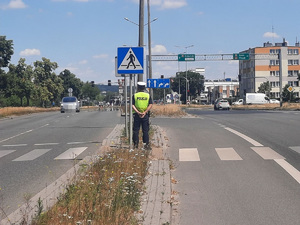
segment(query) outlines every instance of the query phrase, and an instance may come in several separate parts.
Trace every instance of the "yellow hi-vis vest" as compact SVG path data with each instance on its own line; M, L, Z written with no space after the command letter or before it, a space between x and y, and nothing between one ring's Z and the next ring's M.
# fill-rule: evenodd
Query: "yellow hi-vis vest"
M150 95L147 93L143 92L139 92L134 95L135 102L135 106L138 110L139 112L143 113L147 108L149 104Z

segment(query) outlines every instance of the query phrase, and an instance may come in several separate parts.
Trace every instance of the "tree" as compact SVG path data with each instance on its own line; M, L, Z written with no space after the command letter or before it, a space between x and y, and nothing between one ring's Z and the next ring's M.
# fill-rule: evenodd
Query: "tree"
M13 41L11 40L6 40L6 36L0 36L0 68L5 67L7 67L11 59L11 57L14 53L13 48Z
M192 98L196 98L201 92L204 88L204 76L198 73L192 72L193 71L189 71L185 72L177 72L176 77L171 79L171 87L173 91L181 94L181 101L186 101L186 83L188 79L188 87L189 85L188 95L192 97Z
M48 103L56 100L56 102L59 97L60 99L61 94L63 91L63 82L54 72L58 67L57 63L55 62L51 62L50 60L43 57L42 61L38 61L34 62L35 69L34 70L34 82L37 92L35 98L40 100L40 105L44 107Z
M291 102L295 101L297 97L296 98L296 93L294 91L290 92L289 92L288 88L291 86L288 84L287 83L283 89L282 95L283 97L283 101L291 101Z
M261 83L261 84L258 88L258 92L260 93L264 93L270 96L270 93L272 89L270 85L270 82L269 81L265 82Z
M33 77L33 70L32 66L28 65L25 64L25 59L21 58L19 61L17 66L16 66L12 64L9 65L9 70L10 74L13 74L15 80L14 93L16 95L19 97L21 106L23 106L23 98L26 98L27 102L26 103L27 106L29 106L30 99L34 92L34 85L32 81Z
M87 82L83 84L82 90L82 94L84 98L90 97L88 98L91 100L95 100L97 95L101 94L100 93L100 92L99 88L95 86L93 87L91 83L87 81Z
M83 82L78 78L76 78L75 74L72 73L68 70L66 69L60 73L59 76L63 81L63 85L64 91L62 94L61 98L68 95L68 89L71 88L73 89L73 96L75 96L78 98L82 97L81 96L81 91L83 84Z

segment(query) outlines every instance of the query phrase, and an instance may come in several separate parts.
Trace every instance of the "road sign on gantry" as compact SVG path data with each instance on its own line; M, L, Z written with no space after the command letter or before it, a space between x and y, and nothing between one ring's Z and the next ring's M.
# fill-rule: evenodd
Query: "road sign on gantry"
M118 74L143 74L143 70L144 52L144 48L142 47L119 47L118 49L117 64L118 70Z
M170 79L147 79L147 87L150 88L170 88Z

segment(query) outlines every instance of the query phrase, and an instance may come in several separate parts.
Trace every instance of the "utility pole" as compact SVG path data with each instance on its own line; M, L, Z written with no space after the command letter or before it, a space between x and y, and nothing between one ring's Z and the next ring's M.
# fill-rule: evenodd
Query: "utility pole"
M139 9L139 43L139 47L143 47L144 45L144 0L140 0ZM136 81L140 82L138 81L143 81L143 74L138 74L138 80Z
M147 4L148 18L148 44L149 60L149 79L152 79L152 66L151 49L151 31L150 26L151 28L150 23L151 23L150 18L150 5L149 1L151 0L147 0ZM150 91L150 95L152 98L153 100L153 90L151 87Z

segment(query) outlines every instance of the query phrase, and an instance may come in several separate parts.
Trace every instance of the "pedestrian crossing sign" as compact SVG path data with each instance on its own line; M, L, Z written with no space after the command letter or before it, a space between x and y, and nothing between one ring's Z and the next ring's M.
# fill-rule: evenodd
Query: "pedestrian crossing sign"
M143 70L144 52L144 48L142 47L119 47L118 50L117 60L118 60L117 66L118 68L118 74L143 74Z

